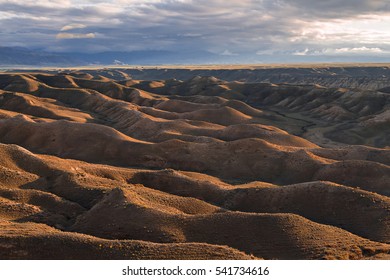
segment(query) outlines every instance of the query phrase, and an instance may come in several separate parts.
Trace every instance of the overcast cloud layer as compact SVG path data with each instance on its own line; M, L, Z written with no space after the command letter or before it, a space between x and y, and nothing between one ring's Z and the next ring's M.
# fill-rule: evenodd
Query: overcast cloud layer
M0 0L0 33L2 46L19 46L59 52L87 52L149 50L203 50L231 57L244 55L282 57L292 57L304 61L314 61L318 57L346 57L357 58L361 56L388 59L390 55L390 0L228 0L113 0L109 1L41 0Z

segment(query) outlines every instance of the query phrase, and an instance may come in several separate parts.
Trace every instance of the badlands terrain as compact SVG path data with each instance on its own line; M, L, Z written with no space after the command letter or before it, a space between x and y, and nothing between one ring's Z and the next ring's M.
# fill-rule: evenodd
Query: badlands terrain
M0 74L0 259L390 259L390 69L382 66L348 67L335 66L314 68L221 69L155 68L25 71L9 71Z

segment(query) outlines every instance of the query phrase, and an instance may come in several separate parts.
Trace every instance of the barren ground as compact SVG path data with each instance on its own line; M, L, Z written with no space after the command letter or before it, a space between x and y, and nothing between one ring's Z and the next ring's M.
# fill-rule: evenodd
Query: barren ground
M174 69L172 78L162 77L173 69L122 69L7 72L0 75L0 259L339 259L390 259L390 98L387 68L377 64L372 71L355 66L348 68L348 79L328 67L316 68L320 74L307 73L304 77L292 73L282 77L283 67L275 67L279 73L279 81L255 81L236 79L233 72L223 72L224 80L209 75L205 76L189 75L195 69ZM362 69L372 76L361 79ZM165 79L139 79L148 75ZM174 79L174 75L186 75L187 79Z

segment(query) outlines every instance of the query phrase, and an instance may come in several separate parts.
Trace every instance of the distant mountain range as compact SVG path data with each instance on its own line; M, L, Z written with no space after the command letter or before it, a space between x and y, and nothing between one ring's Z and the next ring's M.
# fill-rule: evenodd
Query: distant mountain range
M41 50L34 50L18 47L0 47L0 67L7 68L11 68L24 66L41 67L66 67L96 65L98 66L105 65L178 65L215 64L251 64L274 63L291 63L314 62L318 63L345 62L385 62L389 60L383 57L361 56L359 58L347 56L320 56L306 57L283 54L275 56L271 55L258 55L253 53L237 54L219 54L198 50L171 51L167 50L143 50L124 52L114 52L114 51L95 53L83 53L71 52L65 53L49 52Z
M60 65L67 65L76 64L81 62L76 59L72 59L72 57L61 54L58 54L40 51L35 51L24 48L16 47L0 47L0 66L24 65L39 66L59 64Z
M215 63L222 62L227 57L204 51L185 51L179 52L169 51L153 50L122 52L105 52L88 54L84 53L55 53L18 47L0 47L0 66L72 66L91 65L138 64L142 65L171 64Z

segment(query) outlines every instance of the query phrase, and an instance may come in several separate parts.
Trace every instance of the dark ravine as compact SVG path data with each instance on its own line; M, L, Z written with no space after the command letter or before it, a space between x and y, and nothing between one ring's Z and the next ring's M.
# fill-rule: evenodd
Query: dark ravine
M301 131L301 133L293 133L294 135L302 137L307 131L308 133L308 128L315 127L317 124L313 122L298 118L289 116L284 113L281 113L281 112L274 109L257 107L260 109L266 109L266 110L277 114L278 115L283 117L289 119L296 121L305 122L308 124L300 127Z

